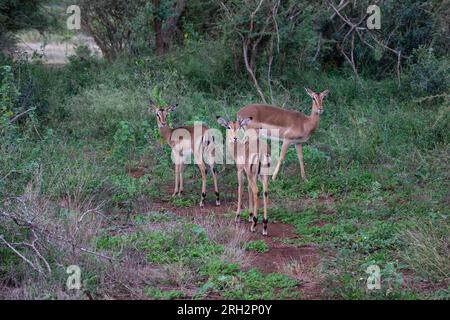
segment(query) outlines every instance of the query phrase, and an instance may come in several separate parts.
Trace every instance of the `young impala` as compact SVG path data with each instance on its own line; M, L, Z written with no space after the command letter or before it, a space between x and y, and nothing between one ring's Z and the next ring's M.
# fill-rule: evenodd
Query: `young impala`
M266 128L269 133L269 138L274 139L279 139L283 141L279 160L275 169L272 179L275 180L280 169L281 163L284 159L287 151L290 145L296 144L297 153L300 164L301 178L306 181L303 158L302 143L306 142L318 126L320 117L323 111L323 100L329 92L327 89L319 94L307 88L304 89L312 99L312 110L309 116L297 111L287 110L268 105L260 104L254 104L248 105L238 111L238 119L245 119L251 117L252 121L249 123L248 128L252 128L257 130Z
M243 173L245 172L248 182L249 204L249 221L252 222L251 229L252 232L256 231L258 219L258 193L257 178L261 181L263 189L264 212L263 223L263 235L267 235L267 227L268 221L267 212L268 190L270 163L270 149L266 142L258 138L258 133L254 130L247 130L255 133L244 132L243 127L247 125L252 121L251 118L246 118L240 121L228 122L223 118L219 117L217 122L227 129L227 147L236 164L238 180L238 201L235 221L238 222L240 217L242 197Z
M184 166L189 156L194 155L194 161L197 165L200 171L202 179L202 192L201 196L200 207L204 207L204 201L206 197L206 167L205 160L210 167L213 178L216 198L216 206L220 205L220 202L218 189L216 172L214 168L214 157L213 153L214 137L208 133L208 127L203 125L185 126L174 128L170 128L167 123L167 115L177 107L175 105L164 107L158 106L152 101L150 101L150 107L155 113L157 119L157 123L162 137L172 150L172 154L175 165L175 186L173 196L182 195L183 191L183 176Z

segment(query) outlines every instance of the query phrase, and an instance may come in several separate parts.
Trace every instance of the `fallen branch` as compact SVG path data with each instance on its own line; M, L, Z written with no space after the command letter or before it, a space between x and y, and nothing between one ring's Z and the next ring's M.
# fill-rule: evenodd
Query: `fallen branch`
M36 266L27 258L23 255L13 246L8 242L5 240L3 235L0 235L0 240L18 256L29 265L30 265L30 267L39 273L45 276L47 276L41 269Z
M16 115L12 118L10 119L9 124L11 124L15 122L20 118L30 112L34 110L35 110L34 106L33 108L31 108Z

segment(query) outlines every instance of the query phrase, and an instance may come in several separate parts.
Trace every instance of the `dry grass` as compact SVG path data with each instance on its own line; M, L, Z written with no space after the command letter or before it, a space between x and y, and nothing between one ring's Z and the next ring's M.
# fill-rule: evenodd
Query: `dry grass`
M450 277L450 245L448 236L450 229L448 223L438 225L430 220L425 220L421 221L417 221L409 228L402 232L401 238L407 246L406 250L402 252L402 257L412 268L414 272L431 281L449 281Z
M224 246L223 260L233 263L237 263L242 266L246 267L251 265L251 257L245 252L245 244L250 240L250 235L245 227L241 224L236 224L231 220L218 219L212 215L196 218L193 222L204 228L209 238L213 241Z

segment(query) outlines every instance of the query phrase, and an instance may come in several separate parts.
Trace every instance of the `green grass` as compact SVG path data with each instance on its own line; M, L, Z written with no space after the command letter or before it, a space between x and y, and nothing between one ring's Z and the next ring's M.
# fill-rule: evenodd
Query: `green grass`
M259 253L263 253L268 251L269 249L267 245L264 240L254 240L256 241L251 241L246 244L245 249L248 251L254 251Z

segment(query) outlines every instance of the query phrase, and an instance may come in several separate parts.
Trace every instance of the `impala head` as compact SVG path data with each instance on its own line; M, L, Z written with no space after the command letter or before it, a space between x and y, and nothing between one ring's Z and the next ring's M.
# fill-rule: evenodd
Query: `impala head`
M320 93L316 93L310 89L309 88L305 88L305 90L310 97L312 98L313 102L313 113L319 115L323 113L323 100L327 95L329 92L329 90L327 89Z
M177 105L178 104L173 105L169 105L165 107L160 106L155 103L154 101L150 100L149 103L151 109L155 112L157 120L158 126L160 128L167 126L167 118L168 114L176 109Z
M231 142L236 143L243 138L244 126L245 126L250 123L251 119L252 120L251 116L250 118L246 118L242 120L232 121L228 121L221 117L217 117L217 120L220 125L224 126L227 130L227 139Z

